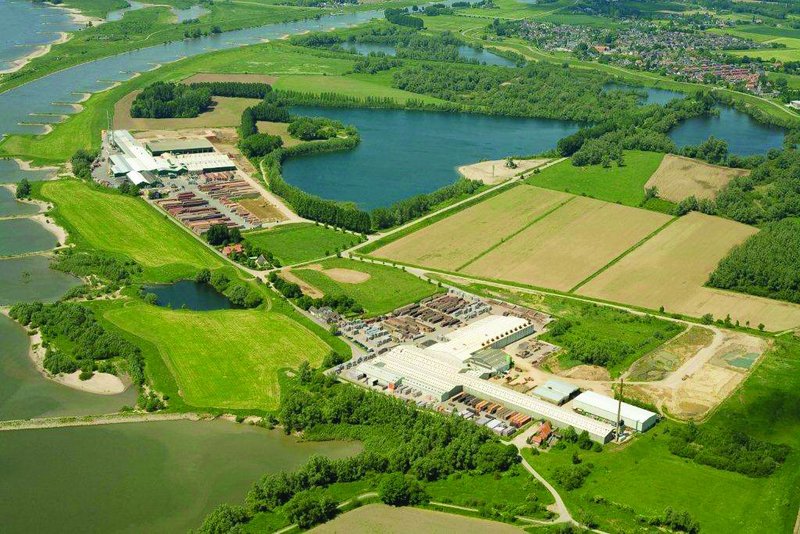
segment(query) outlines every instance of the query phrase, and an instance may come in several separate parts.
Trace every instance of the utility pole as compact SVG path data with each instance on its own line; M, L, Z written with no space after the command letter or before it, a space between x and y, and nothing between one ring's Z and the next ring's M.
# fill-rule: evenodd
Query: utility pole
M617 443L621 442L621 435L624 428L621 418L621 408L622 404L623 394L624 379L620 378L618 397L617 425Z

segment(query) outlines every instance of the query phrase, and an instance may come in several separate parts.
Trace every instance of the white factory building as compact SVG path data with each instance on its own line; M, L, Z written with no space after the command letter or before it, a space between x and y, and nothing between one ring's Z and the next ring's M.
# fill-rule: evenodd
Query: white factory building
M528 321L516 317L500 316L489 316L451 333L446 341L424 348L411 345L401 345L374 359L355 368L350 374L355 379L366 377L368 383L386 386L391 390L401 386L409 386L425 393L442 402L462 391L480 398L498 403L532 417L549 420L557 427L572 427L578 432L587 431L593 440L603 443L610 441L615 428L608 424L555 405L542 399L521 393L486 380L486 366L476 364L476 358L529 335L533 332L533 327Z
M127 130L115 130L111 132L109 137L112 144L120 150L121 154L114 154L109 157L111 164L111 169L114 176L129 176L133 172L139 173L146 172L162 173L170 170L168 162L162 159L153 157L139 141L135 139Z
M580 411L613 423L617 421L617 415L619 409L620 418L625 426L639 432L643 432L655 425L658 419L658 414L623 402L620 409L618 401L610 397L590 391L586 391L577 396L573 402L573 408Z

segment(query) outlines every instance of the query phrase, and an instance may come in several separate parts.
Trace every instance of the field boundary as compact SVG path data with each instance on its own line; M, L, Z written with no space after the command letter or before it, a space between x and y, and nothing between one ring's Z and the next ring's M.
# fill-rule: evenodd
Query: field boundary
M623 252L611 261L567 291L567 293L573 293L586 284L613 266L635 250L651 239L680 218L676 216L671 219L655 230L643 238L638 242Z
M455 272L460 272L468 266L504 244L532 226L547 217L567 204L579 197L573 195L562 202L523 226L521 228L502 238L496 243L469 260L465 263L455 269Z

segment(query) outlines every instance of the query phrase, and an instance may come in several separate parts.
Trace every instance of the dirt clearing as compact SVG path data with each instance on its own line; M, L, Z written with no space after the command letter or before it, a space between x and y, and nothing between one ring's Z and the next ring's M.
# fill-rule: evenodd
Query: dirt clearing
M800 325L800 305L704 287L709 275L730 249L758 231L755 228L728 220L698 213L692 213L682 217L578 290L581 295L654 309L664 306L667 312L676 312L696 317L709 313L716 318L725 318L729 313L732 321L753 326L763 323L768 330L777 331L794 328Z
M241 123L241 115L245 108L250 107L261 101L257 99L221 97L213 97L213 108L197 117L193 118L166 118L162 119L142 118L134 118L130 116L130 108L133 101L141 91L134 91L121 99L115 104L113 124L115 129L138 130L179 130L192 128L235 127Z
M663 214L600 201L585 197L574 197L574 199L543 218L463 269L465 273L483 277L507 280L543 287L567 291L669 221L671 217Z
M320 290L294 274L291 270L282 270L280 275L285 281L297 284L301 289L304 294L312 298L320 298L324 297L324 293Z
M324 269L321 264L315 264L304 267L305 269L318 271L337 282L349 284L360 284L368 281L371 277L369 273L343 268Z
M402 262L449 270L454 270L539 217L572 197L568 194L526 185L519 185L446 218L378 249L373 255Z
M695 326L648 354L644 356L632 364L625 378L630 381L656 381L663 380L670 373L675 371L685 362L703 348L708 346L712 343L714 336L713 332L709 329Z
M206 82L230 82L253 83L263 83L272 85L277 81L277 77L273 76L257 74L246 74L216 73L197 73L183 80L182 83L188 84Z
M257 198L249 198L237 200L237 203L252 213L263 221L271 222L273 221L277 222L285 220L285 218L281 212L272 204L261 197Z
M749 170L712 165L701 161L681 156L666 154L656 171L646 183L645 188L657 187L660 197L676 203L692 195L700 199L713 199L719 190L734 178L749 175Z
M492 185L500 183L508 179L546 164L550 160L546 159L533 159L529 160L513 160L517 168L510 168L506 166L506 160L492 160L459 167L458 172L466 178L472 180L478 180L488 185Z

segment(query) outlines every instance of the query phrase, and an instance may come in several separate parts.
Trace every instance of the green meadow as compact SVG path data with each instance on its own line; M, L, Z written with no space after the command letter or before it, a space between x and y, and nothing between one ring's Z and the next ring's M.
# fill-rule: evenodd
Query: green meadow
M246 240L272 253L284 266L301 263L335 254L339 249L351 247L361 241L361 236L310 223L295 224L278 226L272 229L244 233Z

